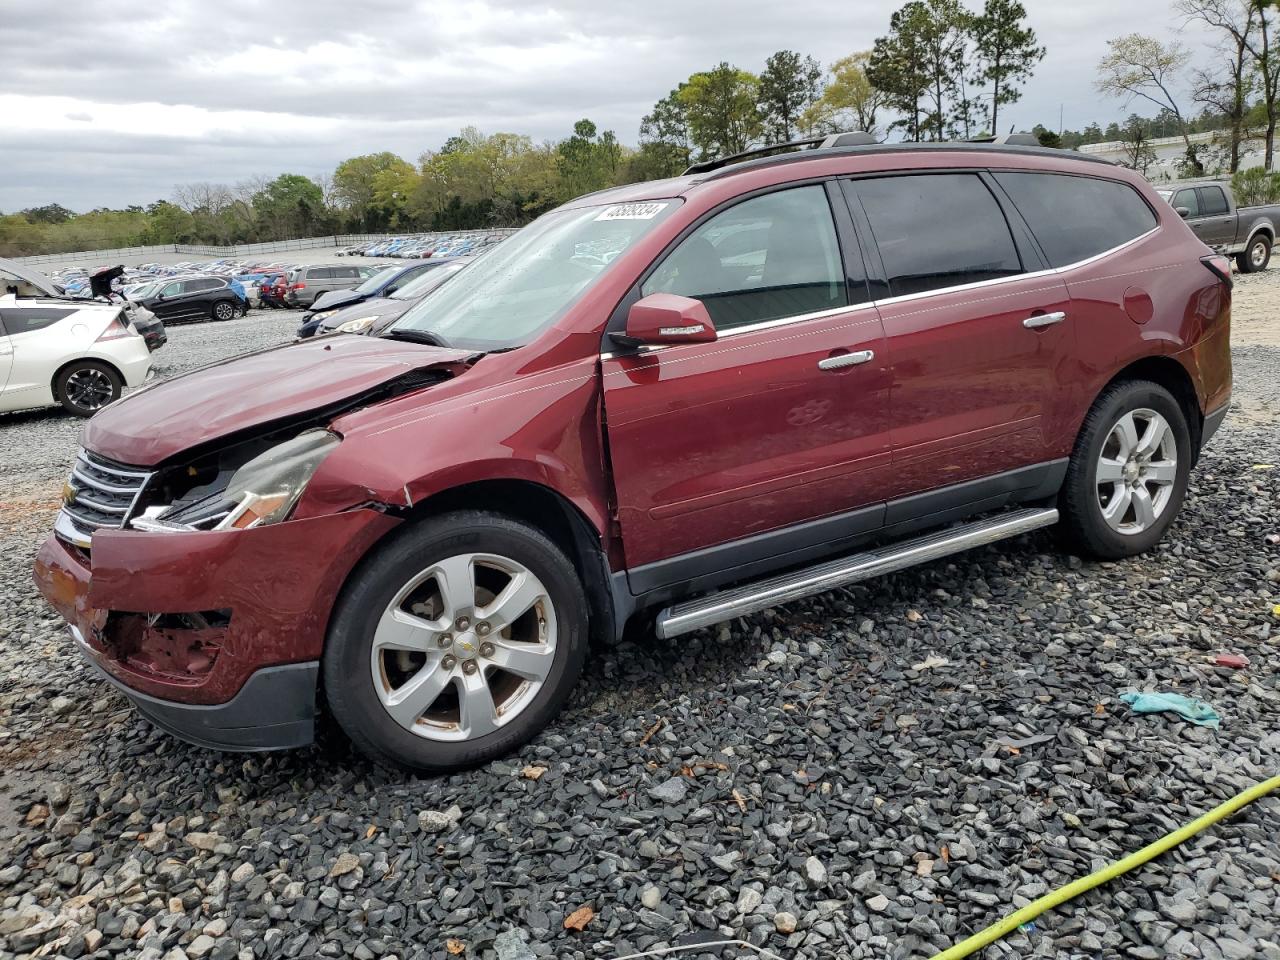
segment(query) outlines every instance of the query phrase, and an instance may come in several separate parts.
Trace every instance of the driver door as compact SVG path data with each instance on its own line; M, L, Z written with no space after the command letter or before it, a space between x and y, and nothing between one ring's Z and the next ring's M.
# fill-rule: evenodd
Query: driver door
M723 577L727 569L751 563L771 564L798 551L830 549L844 539L879 528L883 515L880 491L890 468L888 413L889 369L882 326L868 295L860 255L845 208L839 234L825 185L809 184L751 197L709 217L676 246L640 286L641 297L662 291L702 300L717 328L718 340L602 355L602 378L609 447L628 576L635 594L706 576Z
M172 321L184 318L183 310L184 306L183 281L171 281L163 286L159 292L159 296L151 309L162 321Z

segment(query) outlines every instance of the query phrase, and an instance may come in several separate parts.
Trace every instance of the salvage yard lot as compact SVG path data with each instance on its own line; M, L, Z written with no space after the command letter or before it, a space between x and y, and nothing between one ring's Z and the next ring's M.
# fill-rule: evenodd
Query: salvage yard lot
M77 956L443 957L460 946L466 957L618 957L701 933L740 937L784 957L925 957L1065 882L1150 841L1280 768L1280 698L1274 666L1280 634L1280 548L1265 541L1280 530L1280 270L1236 279L1236 405L1193 477L1184 514L1152 555L1106 565L1059 555L1044 534L1017 540L671 641L636 642L595 654L567 712L519 754L478 770L436 779L407 779L370 766L337 737L307 751L247 757L196 750L155 731L88 671L30 581L35 549L50 527L82 424L53 409L0 417L0 952ZM1280 958L1280 800L1268 798L1134 874L1046 915L985 955ZM160 376L289 339L299 314L264 311L226 324L174 327L156 359ZM1129 687L1182 691L1211 701L1224 718L1221 731L1129 712L1116 695ZM1239 672L1212 665L1217 652L1244 653L1252 664ZM566 930L565 917L585 906L594 913L581 931ZM1052 740L1019 748L1000 744L1041 735Z

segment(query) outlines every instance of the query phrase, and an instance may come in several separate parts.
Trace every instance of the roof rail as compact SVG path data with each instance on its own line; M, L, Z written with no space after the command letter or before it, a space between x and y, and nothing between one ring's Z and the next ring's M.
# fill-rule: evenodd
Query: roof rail
M739 162L784 150L823 149L837 147L872 145L878 142L872 135L863 131L850 131L754 148L725 157L703 161L690 165L683 173L687 175L712 171Z
M999 145L1018 146L1042 146L1038 137L1034 134L1026 132L1017 132L994 136L986 136L970 138L962 142L975 143L987 143Z

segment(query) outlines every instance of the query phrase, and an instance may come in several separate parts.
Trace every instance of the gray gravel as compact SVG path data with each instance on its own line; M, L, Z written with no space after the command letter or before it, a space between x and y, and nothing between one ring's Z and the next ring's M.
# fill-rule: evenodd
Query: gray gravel
M1280 428L1275 421L1277 348L1255 338L1237 351L1237 393L1248 412L1233 413L1196 473L1183 517L1154 554L1131 562L1093 565L1056 553L1047 535L1022 539L672 641L632 643L596 654L565 716L519 754L479 770L438 779L410 780L372 768L337 738L304 752L249 757L208 753L159 734L89 673L30 584L30 561L49 526L80 425L53 411L0 418L0 951L76 957L449 957L614 957L695 938L740 937L785 958L927 956L1052 889L1156 838L1280 768L1280 698L1273 665L1280 628L1280 549L1264 538L1280 531ZM987 951L986 956L1280 958L1280 799L1263 800L1169 855L1040 919ZM265 313L220 326L177 327L158 358L167 372L288 338L298 315ZM1181 691L1211 701L1224 717L1221 731L1129 712L1116 695L1131 687ZM1258 299L1280 299L1280 270L1241 282ZM1223 651L1246 654L1252 666L1237 672L1211 663ZM594 913L581 932L564 929L565 917L584 906ZM1000 744L1048 736L1020 749Z

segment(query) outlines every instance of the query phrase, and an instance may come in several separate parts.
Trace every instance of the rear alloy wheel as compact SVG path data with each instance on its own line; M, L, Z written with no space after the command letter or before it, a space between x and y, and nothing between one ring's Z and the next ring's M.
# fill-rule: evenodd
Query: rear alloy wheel
M359 748L379 762L422 771L445 771L488 761L530 739L555 716L571 691L586 656L587 618L584 596L571 563L538 530L489 513L455 513L414 524L388 543L353 578L334 617L324 658L325 694L336 719Z
M235 317L237 310L236 306L230 301L218 301L211 307L211 319L218 321L229 321Z
M1110 386L1088 413L1069 466L1062 491L1063 532L1078 550L1103 559L1127 557L1150 549L1163 535L1180 509L1185 493L1192 456L1191 443L1184 413L1167 389L1148 381L1129 381Z
M1259 272L1267 268L1272 252L1273 242L1270 237L1262 234L1253 238L1245 251L1237 255L1237 266L1242 272L1247 273Z
M57 378L54 387L56 397L67 411L77 416L88 417L120 397L123 385L119 375L108 366L94 361L81 361L72 364L63 370Z

